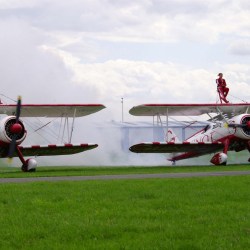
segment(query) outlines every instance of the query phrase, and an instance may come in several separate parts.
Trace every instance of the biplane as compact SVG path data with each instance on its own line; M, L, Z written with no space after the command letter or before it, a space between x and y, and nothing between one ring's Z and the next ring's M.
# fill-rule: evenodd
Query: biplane
M133 107L129 112L131 115L138 116L155 116L159 118L162 116L166 116L166 141L162 142L145 142L134 145L130 147L130 151L137 153L172 153L169 159L173 164L177 161L209 154L213 154L211 161L214 165L226 165L229 151L233 151L237 152L247 150L250 152L250 103L226 104L221 103L219 104L146 104ZM168 119L174 116L196 116L198 117L205 114L208 114L208 124L202 129L183 141L179 141L173 130L169 129ZM250 158L248 160L250 163Z
M21 146L21 144L25 139L27 135L27 131L23 121L19 117L44 117L48 118L57 117L62 117L66 119L71 118L73 119L73 124L75 118L85 116L99 111L105 108L105 106L101 104L21 104L21 99L19 96L17 104L0 104L0 114L6 115L0 120L0 158L9 158L18 157L22 163L21 171L28 172L36 171L37 161L33 158L25 159L26 156L41 156L64 155L74 154L93 149L99 146L97 144L91 143L72 144L71 142L62 144L39 145L25 146ZM73 126L72 131L73 133Z

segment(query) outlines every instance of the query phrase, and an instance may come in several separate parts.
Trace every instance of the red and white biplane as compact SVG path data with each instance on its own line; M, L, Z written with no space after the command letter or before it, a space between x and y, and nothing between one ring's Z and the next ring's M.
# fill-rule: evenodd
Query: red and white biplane
M0 104L0 114L7 115L0 122L0 158L6 158L19 157L22 163L22 171L35 171L37 164L36 160L32 158L25 160L24 156L41 156L64 155L75 154L98 147L98 144L91 144L83 143L75 145L70 142L69 143L44 145L23 146L19 145L25 140L27 133L24 123L19 117L44 117L48 118L55 117L64 117L65 119L72 118L74 123L74 118L85 116L102 110L105 106L101 104L21 104L21 98L19 98L17 104ZM73 122L72 124L72 133L73 131Z
M136 116L158 116L156 117L166 116L167 120L166 135L166 142L146 142L137 144L130 147L130 151L138 153L172 153L171 157L168 159L174 163L179 160L190 158L212 153L214 154L211 159L211 163L218 165L226 164L228 151L233 151L238 152L247 149L250 153L250 103L240 103L236 104L148 104L136 106L130 109L129 113ZM209 117L209 123L202 130L197 132L182 142L178 142L176 136L171 129L168 128L168 118L172 116L200 116L206 113Z

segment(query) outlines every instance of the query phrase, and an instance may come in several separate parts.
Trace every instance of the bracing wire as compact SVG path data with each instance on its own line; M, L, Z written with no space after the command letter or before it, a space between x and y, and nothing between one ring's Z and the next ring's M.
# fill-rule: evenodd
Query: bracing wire
M69 123L68 118L64 125L63 132L61 136L62 128L62 124L63 116L61 116L61 121L59 130L56 130L59 132L55 132L51 127L47 126L59 118L58 117L49 121L50 122L45 123L40 119L37 117L33 117L33 119L35 119L37 121L38 125L31 121L27 119L25 119L25 123L26 123L28 127L30 127L32 131L28 135L37 134L42 138L49 143L51 143L45 136L38 132L42 130L46 127L46 131L45 131L47 135L57 140L56 141L61 137L61 142L65 141L64 137L65 129L66 129L65 126L67 125L67 129L69 130ZM18 101L2 93L0 93L0 96L2 96L9 100L13 101L15 103ZM68 132L69 135L69 131L66 132ZM40 123L40 127L39 125Z
M244 103L248 103L248 102L240 98L230 94L227 94L230 96L243 102Z
M0 94L0 96L2 96L16 103L18 101L14 99L5 95L6 94Z

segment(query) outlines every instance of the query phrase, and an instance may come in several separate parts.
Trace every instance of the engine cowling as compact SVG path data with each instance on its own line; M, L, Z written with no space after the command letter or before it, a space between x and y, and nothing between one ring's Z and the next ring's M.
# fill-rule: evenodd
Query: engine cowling
M214 155L210 161L212 163L215 165L221 165L226 164L227 160L227 155L224 153L218 153Z
M236 132L235 130L235 136L236 136L242 139L250 139L250 115L246 115L245 114L235 117L231 122L231 126L234 126L235 123Z
M8 144L11 143L11 142L15 134L16 136L16 144L18 145L23 142L26 137L27 133L27 132L25 129L25 127L22 121L19 119L18 123L16 123L16 117L14 116L8 116L6 117L0 121L0 141L1 141Z

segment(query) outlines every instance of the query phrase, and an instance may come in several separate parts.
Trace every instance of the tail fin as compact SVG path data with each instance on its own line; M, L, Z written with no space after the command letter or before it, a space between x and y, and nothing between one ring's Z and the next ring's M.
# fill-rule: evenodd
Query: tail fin
M165 137L166 142L179 143L180 141L176 135L173 131L172 129L168 129L168 130L166 134L166 139Z

